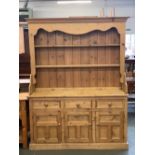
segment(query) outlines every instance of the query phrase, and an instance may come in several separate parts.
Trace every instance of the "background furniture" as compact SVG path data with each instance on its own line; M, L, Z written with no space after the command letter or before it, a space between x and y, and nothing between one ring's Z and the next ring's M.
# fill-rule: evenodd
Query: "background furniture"
M28 93L29 89L28 89L30 81L30 59L29 48L28 31L28 26L26 22L19 22L19 26L20 26L19 30L21 30L21 34L19 40L20 40L19 57L19 121L19 143L23 144L23 148L27 148L28 146L28 139L29 119L28 99Z
M30 103L30 128L31 140L30 149L125 149L128 147L127 140L127 88L125 74L124 45L125 47L125 25L126 17L122 17L96 18L90 17L88 18L70 18L48 19L29 19L29 34L31 61Z
M135 112L135 59L127 59L125 60L126 72L126 76L128 88L128 94L129 92L128 99L128 112Z
M21 50L19 49L20 50L19 53L19 78L21 79L25 78L29 78L30 74L30 59L29 44L28 30L28 26L26 22L20 22L19 25L23 28L19 28L23 30L22 33L21 38L19 38L21 43Z
M25 52L24 39L24 29L22 24L20 22L19 29L19 52L20 54Z
M128 92L131 93L135 93L135 59L127 59L125 60L126 70L126 75L128 87Z
M23 148L27 148L28 146L28 119L27 112L28 114L27 107L27 103L29 94L27 93L20 93L19 96L19 119L21 120L21 124L19 132L20 133L19 138L19 143L22 143L23 144Z

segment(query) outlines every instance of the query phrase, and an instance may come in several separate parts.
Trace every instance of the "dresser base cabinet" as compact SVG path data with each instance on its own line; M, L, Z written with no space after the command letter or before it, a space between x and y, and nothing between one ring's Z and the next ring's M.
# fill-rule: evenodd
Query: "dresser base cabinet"
M82 98L78 97L74 98L45 98L30 98L30 112L31 134L31 140L30 149L126 149L128 146L126 137L127 133L126 125L127 123L127 105L126 98L121 97L89 98L88 97Z

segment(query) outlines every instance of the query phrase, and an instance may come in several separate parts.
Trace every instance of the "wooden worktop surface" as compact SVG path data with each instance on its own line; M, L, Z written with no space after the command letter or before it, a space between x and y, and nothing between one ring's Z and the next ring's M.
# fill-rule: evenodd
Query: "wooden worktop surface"
M29 94L28 92L23 92L19 93L19 98L20 102L22 100L28 100Z
M105 88L100 87L96 88L36 88L34 92L29 96L32 97L94 97L111 96L126 96L128 95L124 93L126 92L124 92L119 88L115 87L111 87Z

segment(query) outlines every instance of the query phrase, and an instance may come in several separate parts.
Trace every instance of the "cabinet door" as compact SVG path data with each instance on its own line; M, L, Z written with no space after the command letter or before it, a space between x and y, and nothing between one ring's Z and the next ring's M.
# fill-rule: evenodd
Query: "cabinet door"
M96 142L102 142L100 143L109 142L123 142L123 122L124 124L123 117L123 112L112 112L98 111L100 112L96 112Z
M60 143L61 141L61 127L60 112L56 112L52 111L53 112L46 112L40 113L42 112L34 113L33 122L34 120L34 139L35 143Z
M86 112L82 111L67 111L65 114L65 142L74 143L79 143L92 142L92 125L91 116L91 112L85 111Z

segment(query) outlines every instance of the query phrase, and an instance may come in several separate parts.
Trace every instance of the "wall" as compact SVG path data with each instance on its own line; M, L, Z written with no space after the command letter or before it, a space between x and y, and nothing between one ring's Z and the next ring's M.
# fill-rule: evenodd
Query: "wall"
M100 12L101 8L104 8L105 15L108 15L110 8L115 7L115 16L128 16L130 17L127 22L126 28L131 30L126 32L129 33L134 33L135 31L134 24L135 26L135 15L134 17L135 12L134 8L135 8L134 0L106 0L108 1L102 0L92 0L94 1L90 4L76 4L62 5L58 5L56 1L51 2L47 1L41 2L40 1L34 2L29 2L28 7L33 9L33 17L36 18L64 17L75 16L99 16L99 10ZM20 2L19 4L21 8L22 7L24 6L24 2Z

